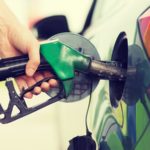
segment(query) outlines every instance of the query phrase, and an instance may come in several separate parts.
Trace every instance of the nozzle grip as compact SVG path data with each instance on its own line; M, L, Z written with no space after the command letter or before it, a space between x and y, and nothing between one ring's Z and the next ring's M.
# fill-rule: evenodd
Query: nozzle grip
M24 55L20 56L8 58L5 58L0 60L0 81L4 80L9 77L17 77L23 75L25 75L25 67L29 59L28 55ZM50 67L50 66L45 60L41 55L41 59L40 64L37 70L38 71L53 70Z

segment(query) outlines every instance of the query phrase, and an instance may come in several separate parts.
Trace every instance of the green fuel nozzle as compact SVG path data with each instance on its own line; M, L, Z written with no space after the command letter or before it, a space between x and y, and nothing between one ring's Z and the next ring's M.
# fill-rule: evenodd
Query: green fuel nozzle
M90 56L87 56L68 46L61 42L56 40L52 42L44 44L41 45L40 51L42 55L52 68L55 73L63 83L66 95L67 97L70 93L72 88L73 80L75 75L75 71L83 72L83 73L96 75L100 77L99 78L103 79L116 80L123 80L125 77L125 70L121 68L121 64L120 64L116 62L108 62L92 60Z
M54 40L40 45L41 61L41 62L37 70L38 71L51 71L57 76L59 80L61 80L63 84L66 97L71 93L72 88L73 84L73 80L75 76L75 71L82 72L82 73L91 74L99 76L100 79L119 80L123 80L125 77L125 71L122 67L121 69L121 64L120 64L116 62L106 62L102 61L92 60L90 56L87 56L72 48L58 40ZM10 58L2 59L0 62L0 80L4 80L9 77L15 77L26 74L25 73L25 66L28 60L28 55L23 55L25 56L21 56Z

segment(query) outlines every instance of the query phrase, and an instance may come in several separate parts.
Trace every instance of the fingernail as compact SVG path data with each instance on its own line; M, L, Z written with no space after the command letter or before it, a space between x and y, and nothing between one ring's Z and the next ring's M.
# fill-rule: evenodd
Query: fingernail
M28 76L33 76L35 72L35 70L31 68L28 68L26 73L27 73Z

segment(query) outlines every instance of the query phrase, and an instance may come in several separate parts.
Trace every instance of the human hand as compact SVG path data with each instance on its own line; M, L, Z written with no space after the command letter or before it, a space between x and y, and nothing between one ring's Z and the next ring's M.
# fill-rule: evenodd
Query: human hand
M39 73L35 73L36 70L40 62L39 46L39 42L37 41L29 30L22 25L20 23L12 13L7 7L3 1L0 1L0 9L2 13L0 15L0 56L3 58L16 56L21 55L27 53L29 56L29 60L26 66L26 75L19 77L16 78L17 83L20 90L22 90L22 88L27 88L33 85L34 84L38 81L43 79L43 78L52 76L53 75L48 72ZM25 96L25 97L30 98L32 98L33 94L40 94L42 90L44 91L48 91L50 87L56 86L57 84L56 80L52 79L48 82L43 82L40 87L35 87L32 93L28 92Z

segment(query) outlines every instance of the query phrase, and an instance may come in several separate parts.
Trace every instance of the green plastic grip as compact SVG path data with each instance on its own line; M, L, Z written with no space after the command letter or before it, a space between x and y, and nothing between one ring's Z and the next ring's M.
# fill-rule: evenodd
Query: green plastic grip
M58 78L62 81L64 88L66 96L67 97L71 93L73 86L73 80L75 76L75 71L85 72L87 71L91 61L91 58L82 54L76 50L66 45L60 41L59 40L56 40L52 41L48 42L50 43L45 43L40 45L40 52L45 59L49 64L55 73Z

